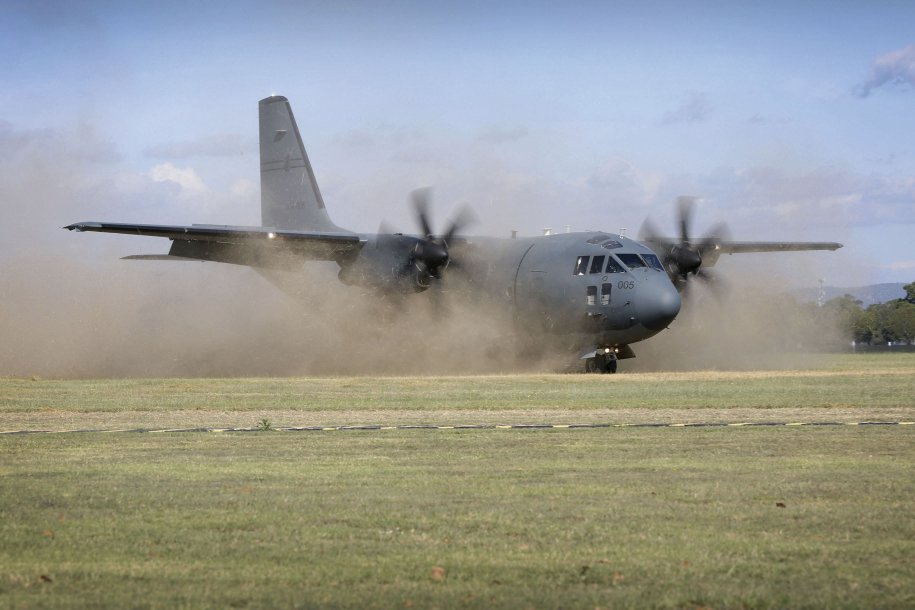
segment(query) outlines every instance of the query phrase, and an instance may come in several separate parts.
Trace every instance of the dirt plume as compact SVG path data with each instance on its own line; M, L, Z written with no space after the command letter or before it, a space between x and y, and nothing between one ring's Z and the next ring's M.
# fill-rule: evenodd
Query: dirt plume
M768 286L787 286L771 268L767 275L754 274L729 276L725 284L713 290L693 282L684 294L681 313L668 329L648 341L633 345L638 357L626 363L629 370L644 371L675 370L765 370L815 367L821 358L820 354L843 346L845 342L835 319L811 303L801 303L788 293L768 290Z

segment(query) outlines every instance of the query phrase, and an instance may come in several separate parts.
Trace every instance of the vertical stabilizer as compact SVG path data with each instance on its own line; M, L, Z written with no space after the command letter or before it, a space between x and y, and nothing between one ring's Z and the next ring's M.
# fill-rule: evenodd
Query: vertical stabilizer
M342 231L330 219L305 150L288 99L282 96L272 96L259 101L262 226L286 229L324 231Z

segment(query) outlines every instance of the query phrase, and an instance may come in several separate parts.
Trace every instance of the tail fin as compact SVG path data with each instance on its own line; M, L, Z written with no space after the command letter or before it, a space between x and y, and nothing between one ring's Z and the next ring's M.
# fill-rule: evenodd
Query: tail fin
M259 101L262 226L286 229L324 231L343 231L330 220L287 98L280 96L272 96Z

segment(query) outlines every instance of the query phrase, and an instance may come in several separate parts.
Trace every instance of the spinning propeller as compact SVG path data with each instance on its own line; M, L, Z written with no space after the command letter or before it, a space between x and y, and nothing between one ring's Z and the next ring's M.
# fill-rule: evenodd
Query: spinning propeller
M405 274L412 274L417 290L424 290L429 287L431 278L442 280L442 273L451 263L449 244L460 231L473 222L474 218L473 214L468 207L461 208L444 233L437 234L433 231L429 213L431 194L431 188L423 188L412 191L411 195L414 211L422 236L410 238L413 244L409 251L404 270Z
M704 257L710 265L718 257L717 250L722 243L729 240L729 231L725 223L719 223L702 238L696 239L690 236L690 228L695 202L695 198L682 196L677 199L678 226L680 230L679 239L663 237L650 219L646 219L640 230L640 240L644 242L658 254L664 266L677 287L682 288L693 277L709 283L716 281L715 276L707 270L701 270Z

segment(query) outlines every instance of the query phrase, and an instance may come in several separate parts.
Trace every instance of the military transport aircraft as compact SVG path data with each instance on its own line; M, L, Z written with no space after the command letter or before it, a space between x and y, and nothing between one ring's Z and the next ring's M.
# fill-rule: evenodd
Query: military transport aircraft
M174 226L85 222L71 224L66 229L162 237L172 241L168 255L136 255L130 259L215 261L249 266L266 275L275 270L302 271L304 261L336 261L341 282L388 296L439 291L447 274L448 289L491 297L510 310L519 327L569 349L586 371L616 372L618 359L635 357L630 345L654 336L668 326L681 311L681 293L691 278L710 279L707 269L723 254L778 251L835 250L842 244L802 242L743 242L727 240L723 224L702 239L690 237L691 200L680 198L679 238L661 237L649 222L643 225L640 242L618 234L596 231L515 238L465 237L458 235L470 221L470 212L462 211L444 232L435 233L429 220L429 190L413 191L413 201L421 233L415 236L381 230L378 234L359 234L336 226L329 217L287 98L275 95L259 101L262 227L210 225Z

